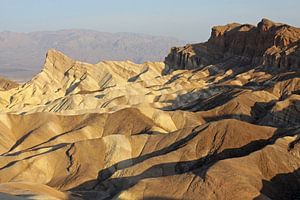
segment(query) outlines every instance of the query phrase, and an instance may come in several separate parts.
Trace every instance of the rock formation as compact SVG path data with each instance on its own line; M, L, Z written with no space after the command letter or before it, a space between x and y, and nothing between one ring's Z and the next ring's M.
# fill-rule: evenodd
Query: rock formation
M212 36L207 43L186 46L185 48L173 49L166 61L168 66L160 62L147 62L139 65L129 61L118 62L108 61L92 64L76 61L53 49L48 51L43 69L29 81L14 88L0 92L0 198L13 199L135 199L277 199L284 200L300 198L300 137L299 133L300 121L300 71L295 58L288 64L282 61L297 55L298 29L264 20L257 26L232 24L213 28ZM280 57L273 60L266 57L277 53ZM281 63L279 67L273 63Z
M17 82L10 80L7 79L3 77L0 77L0 90L9 90L13 88L16 88L19 84Z
M260 65L272 66L285 69L286 70L299 68L300 62L300 29L285 24L275 23L267 19L263 19L257 26L246 24L241 25L241 24L234 23L223 26L216 26L212 28L211 35L208 41L204 43L188 45L184 47L174 48L171 49L171 53L166 58L166 63L168 67L165 71L165 74L175 69L192 69L211 64L219 63L231 59L239 60L235 63L245 65L253 64L254 65Z

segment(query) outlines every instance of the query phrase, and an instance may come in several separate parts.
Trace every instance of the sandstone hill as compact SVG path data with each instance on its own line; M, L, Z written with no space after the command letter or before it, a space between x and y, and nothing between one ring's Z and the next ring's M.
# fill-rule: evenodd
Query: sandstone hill
M13 199L182 199L241 199L284 200L300 198L300 68L298 61L300 36L297 28L263 19L257 26L232 24L212 28L212 37L205 43L190 45L172 49L165 62L148 62L141 64L136 64L130 61L105 61L95 64L90 64L73 60L57 50L48 51L43 69L29 81L16 87L0 91L0 198Z

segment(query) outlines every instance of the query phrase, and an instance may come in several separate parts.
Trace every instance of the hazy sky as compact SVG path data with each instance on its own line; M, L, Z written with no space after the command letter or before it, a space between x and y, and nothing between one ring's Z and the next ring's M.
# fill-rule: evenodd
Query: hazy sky
M300 27L300 0L197 0L0 0L0 31L10 31L27 32L45 30L53 30L75 28L93 29L106 32L130 32L145 33L155 35L173 36L182 39L193 41L205 41L210 35L210 26L232 22L249 23L256 24L261 18L265 17L277 21L288 23Z

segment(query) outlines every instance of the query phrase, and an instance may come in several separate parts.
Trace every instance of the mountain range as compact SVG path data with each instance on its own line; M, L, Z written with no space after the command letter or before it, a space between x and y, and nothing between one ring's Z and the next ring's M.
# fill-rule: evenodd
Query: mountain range
M102 61L95 64L77 61L54 49L50 49L47 53L43 69L23 85L1 78L0 105L0 198L7 199L129 199L161 199L166 200L189 199L204 199L215 200L226 199L287 200L300 198L300 74L299 69L300 29L295 27L263 19L256 25L234 23L212 28L211 36L207 42L187 45L173 48L163 62L148 62L137 64L131 61Z
M75 59L80 60L85 62L96 63L102 60L130 60L137 63L142 63L148 61L164 61L164 56L172 46L185 44L185 41L169 37L157 36L153 36L144 34L128 33L109 33L90 30L70 29L71 30L51 31L45 31L25 33L9 32L0 32L0 74L4 75L9 78L21 81L29 80L32 76L39 72L44 61L47 50L53 48L62 51Z

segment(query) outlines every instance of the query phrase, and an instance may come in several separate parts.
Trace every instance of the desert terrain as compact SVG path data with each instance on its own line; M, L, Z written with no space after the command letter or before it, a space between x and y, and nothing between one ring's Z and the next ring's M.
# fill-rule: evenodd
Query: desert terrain
M76 200L85 199L144 199L148 200L161 199L170 200L189 199L236 199L279 200L300 199L300 29L286 24L276 23L267 19L263 19L256 25L233 23L212 28L211 35L207 42L172 48L164 62L146 62L138 65L131 61L102 61L96 64L91 64L73 59L58 50L50 49L47 53L42 70L26 83L21 84L0 78L0 199L72 199Z

